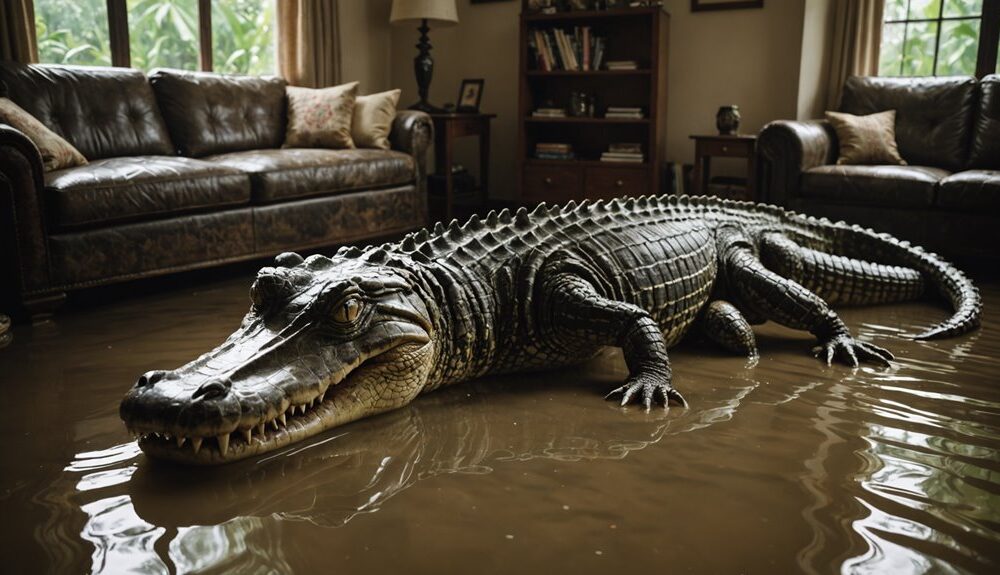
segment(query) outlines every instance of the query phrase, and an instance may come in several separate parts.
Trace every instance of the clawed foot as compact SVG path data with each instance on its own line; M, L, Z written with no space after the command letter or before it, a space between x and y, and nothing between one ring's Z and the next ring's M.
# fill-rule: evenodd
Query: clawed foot
M653 403L661 396L664 407L672 400L681 406L687 407L687 402L683 397L671 384L668 376L637 375L629 378L624 385L613 390L604 397L608 399L617 394L622 393L621 405L625 407L631 400L641 398L642 402L648 412L651 408Z
M888 351L878 346L869 343L858 341L848 334L842 334L833 337L829 340L814 348L813 352L818 357L825 360L829 366L835 358L852 367L857 367L860 361L871 361L887 367L891 365L890 361L895 357Z

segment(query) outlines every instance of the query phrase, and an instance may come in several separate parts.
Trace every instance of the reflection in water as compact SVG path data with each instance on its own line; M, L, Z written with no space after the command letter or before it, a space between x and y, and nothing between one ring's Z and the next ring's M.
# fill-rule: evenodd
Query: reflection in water
M945 313L925 304L846 312L843 317L867 340L892 348L899 358L892 369L823 367L806 355L809 339L769 325L760 330L761 358L756 366L700 348L681 348L672 354L676 381L694 407L647 414L598 400L625 374L619 353L607 354L577 371L493 378L435 392L396 412L352 424L261 458L214 469L189 469L148 461L126 436L116 414L117 401L136 373L186 361L232 331L228 320L243 312L243 281L193 296L173 294L108 306L92 315L72 315L47 328L21 331L0 358L0 495L0 556L11 558L0 572L314 572L433 571L447 564L451 570L496 573L542 569L605 574L626 564L643 573L670 567L689 572L1000 573L1000 388L995 384L1000 358L1000 289L987 285L985 329L955 340L920 342L895 339Z
M444 474L488 474L497 464L543 459L570 461L623 458L661 440L663 436L697 430L731 418L742 400L757 384L734 377L730 390L699 412L659 411L646 415L632 408L627 425L621 425L622 409L600 404L604 417L598 420L552 418L545 403L512 412L502 397L521 395L527 385L537 388L545 376L529 376L517 384L486 380L432 394L399 411L357 423L255 460L225 467L194 470L144 459L133 442L103 451L79 454L65 471L85 473L76 483L77 491L105 490L127 482L122 493L80 505L89 518L80 536L94 545L93 572L118 571L165 572L169 564L182 574L223 566L227 569L258 567L285 573L291 569L283 557L279 524L286 521L305 522L321 527L340 527L359 514L375 512L389 500L419 481ZM596 362L621 362L614 354L607 354Z

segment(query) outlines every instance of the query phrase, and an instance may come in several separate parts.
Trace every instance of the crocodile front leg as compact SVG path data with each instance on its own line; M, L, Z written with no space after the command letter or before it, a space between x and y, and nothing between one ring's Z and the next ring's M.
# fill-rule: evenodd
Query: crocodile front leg
M891 353L881 347L855 340L846 325L824 300L798 283L773 272L763 265L754 252L752 244L740 230L729 228L718 232L719 247L728 287L737 295L741 305L748 307L785 326L808 331L817 337L819 344L815 349L816 355L830 364L835 358L853 367L859 365L859 360L870 361L888 366L893 357Z
M541 303L542 315L547 321L547 335L555 340L554 344L567 354L603 346L613 346L622 348L630 374L625 384L611 391L606 397L622 393L621 406L640 398L646 409L650 409L658 394L666 406L671 399L683 406L687 405L683 397L671 384L671 372L665 342L659 326L647 312L635 305L606 298L599 294L589 282L571 273L560 273L545 282L544 297Z

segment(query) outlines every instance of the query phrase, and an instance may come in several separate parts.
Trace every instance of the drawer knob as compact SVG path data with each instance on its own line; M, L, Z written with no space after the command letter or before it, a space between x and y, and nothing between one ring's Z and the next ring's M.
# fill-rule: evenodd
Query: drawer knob
M618 187L620 188L624 186L624 184L623 180L620 179L615 182L616 187Z
M728 152L728 146L723 146L722 149L723 152Z
M544 179L544 183L547 185L551 185L552 183L552 178L550 177L545 177Z

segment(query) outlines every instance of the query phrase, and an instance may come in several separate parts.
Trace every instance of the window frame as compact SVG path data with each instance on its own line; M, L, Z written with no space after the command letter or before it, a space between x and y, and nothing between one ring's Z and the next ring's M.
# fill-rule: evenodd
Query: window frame
M131 58L127 0L106 0L108 19L108 29L112 66L117 67L131 68ZM198 0L199 56L199 71L212 72L214 68L213 57L213 39L212 35L211 0ZM275 69L270 73L276 73Z
M934 47L934 57L932 67L932 75L937 77L937 69L943 23L952 21L979 20L980 24L980 30L975 75L978 79L997 71L998 46L1000 39L1000 0L983 0L982 12L978 17L962 16L944 16L944 10L947 0L941 0L938 14L936 18L909 18L909 9L911 0L907 0L907 13L905 19L883 20L881 24L883 28L888 24L904 24L902 49L905 53L910 24L919 23L933 23L937 24ZM903 76L905 57L899 61L899 76Z

